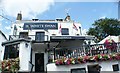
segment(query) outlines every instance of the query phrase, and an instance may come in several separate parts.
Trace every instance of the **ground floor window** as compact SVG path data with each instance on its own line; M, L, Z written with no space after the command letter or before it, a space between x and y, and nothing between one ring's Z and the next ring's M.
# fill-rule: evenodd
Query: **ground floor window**
M86 69L84 68L74 68L76 69L71 69L71 73L86 73Z
M19 44L13 44L15 45L11 45L5 46L4 59L8 59L15 58L19 57Z
M119 71L119 65L118 64L114 64L113 66L112 64L113 70L114 71Z
M96 65L90 65L86 66L88 67L88 73L100 73L102 67L98 64L94 64Z

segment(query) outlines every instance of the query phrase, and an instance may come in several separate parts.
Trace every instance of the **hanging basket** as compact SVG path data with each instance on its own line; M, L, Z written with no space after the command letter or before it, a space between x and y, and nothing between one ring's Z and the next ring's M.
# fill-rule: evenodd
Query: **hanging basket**
M114 41L113 39L107 39L104 43L104 44L107 50L108 49L112 50L116 49L117 45Z

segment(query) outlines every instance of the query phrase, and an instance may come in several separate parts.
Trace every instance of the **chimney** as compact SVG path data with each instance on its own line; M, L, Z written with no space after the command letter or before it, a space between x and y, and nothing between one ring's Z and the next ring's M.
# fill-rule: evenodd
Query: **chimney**
M22 16L21 12L17 14L17 19L15 20L22 20Z

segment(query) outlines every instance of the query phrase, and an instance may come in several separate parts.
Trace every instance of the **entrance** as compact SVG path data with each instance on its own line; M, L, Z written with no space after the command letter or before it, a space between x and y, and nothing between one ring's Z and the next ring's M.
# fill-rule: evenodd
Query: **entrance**
M35 56L35 72L44 72L44 53L36 53Z

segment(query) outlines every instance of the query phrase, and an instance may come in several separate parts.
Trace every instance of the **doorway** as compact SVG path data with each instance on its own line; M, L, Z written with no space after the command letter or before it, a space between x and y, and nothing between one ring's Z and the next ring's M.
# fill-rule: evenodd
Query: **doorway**
M35 56L35 72L44 72L44 53L36 53Z

